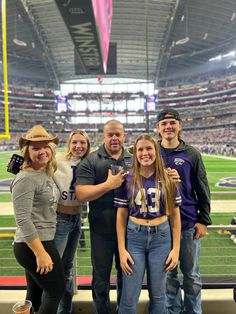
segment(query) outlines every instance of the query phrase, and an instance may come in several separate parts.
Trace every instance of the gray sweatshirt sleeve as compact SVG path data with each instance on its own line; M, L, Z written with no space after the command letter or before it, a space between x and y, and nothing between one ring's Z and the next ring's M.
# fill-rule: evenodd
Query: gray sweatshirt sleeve
M28 177L20 177L15 179L12 186L13 205L17 227L19 228L24 237L26 243L30 242L39 236L38 235L37 231L31 219L33 203L34 195L36 191L36 182Z

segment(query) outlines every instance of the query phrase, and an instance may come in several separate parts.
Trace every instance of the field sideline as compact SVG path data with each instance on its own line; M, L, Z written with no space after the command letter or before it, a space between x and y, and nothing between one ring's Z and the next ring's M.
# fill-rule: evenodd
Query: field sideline
M223 156L212 156L203 154L203 158L206 169L211 192L212 192L212 200L236 200L236 158L232 158ZM11 150L6 152L0 152L0 202L11 202L11 196L9 192L9 186L10 182L15 176L6 171L7 164L13 152Z
M236 157L225 156L215 155L210 155L203 153L202 152L202 156L205 157L215 157L221 159L229 160L233 160L236 161Z

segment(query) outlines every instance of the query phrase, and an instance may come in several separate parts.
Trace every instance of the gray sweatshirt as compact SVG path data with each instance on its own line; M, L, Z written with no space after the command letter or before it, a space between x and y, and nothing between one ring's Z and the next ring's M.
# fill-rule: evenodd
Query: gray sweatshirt
M51 177L50 177L44 172L40 172L20 171L17 175L12 184L13 205L17 227L15 238L15 242L24 242L28 243L37 238L38 238L42 241L54 240L56 225L56 208L58 196L58 190Z

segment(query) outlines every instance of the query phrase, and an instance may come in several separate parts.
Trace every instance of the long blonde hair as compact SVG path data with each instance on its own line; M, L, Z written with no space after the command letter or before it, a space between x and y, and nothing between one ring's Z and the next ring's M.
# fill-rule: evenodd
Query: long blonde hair
M57 145L53 142L48 142L47 144L50 149L52 153L52 157L50 161L48 163L46 167L45 171L48 175L52 177L54 173L57 169L57 165L55 157L56 153L56 149ZM21 168L22 170L26 170L32 167L32 162L29 155L29 146L30 142L28 141L22 148L21 152L23 157L24 157L24 162Z
M65 158L69 160L73 156L71 151L70 150L70 146L72 139L72 137L76 134L82 135L85 139L87 143L88 148L85 154L82 158L84 158L89 154L91 146L90 140L88 134L84 131L79 129L75 129L77 130L72 131L69 135L67 139L66 149Z
M141 194L141 200L142 208L146 208L146 202L142 182L142 178L140 174L140 164L137 158L137 143L141 140L146 140L153 144L155 149L156 154L155 167L155 180L157 189L159 190L159 183L161 183L164 199L165 211L167 215L171 214L171 211L174 209L175 205L176 191L176 187L175 183L172 178L168 176L165 170L163 161L160 153L160 149L155 138L148 134L142 134L137 137L134 145L133 160L133 174L134 172L133 180L131 186L131 205L134 206L135 202L134 197L136 185ZM157 203L157 198L156 201Z

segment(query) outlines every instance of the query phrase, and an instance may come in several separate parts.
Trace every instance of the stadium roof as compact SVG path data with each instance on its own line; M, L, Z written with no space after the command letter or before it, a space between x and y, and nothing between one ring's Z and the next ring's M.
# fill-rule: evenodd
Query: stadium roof
M153 82L158 86L161 80L163 83L166 79L177 78L190 73L199 72L208 67L213 69L209 59L236 49L236 4L234 0L113 0L113 14L112 21L111 42L117 44L117 74L107 76L123 78L131 78L135 80L145 79ZM7 42L9 69L9 74L16 75L20 73L25 76L30 75L35 78L48 77L57 85L67 80L87 78L95 76L85 74L75 75L74 54L74 43L54 0L7 0ZM229 67L233 65L227 56L222 66ZM63 0L64 6L74 0Z

